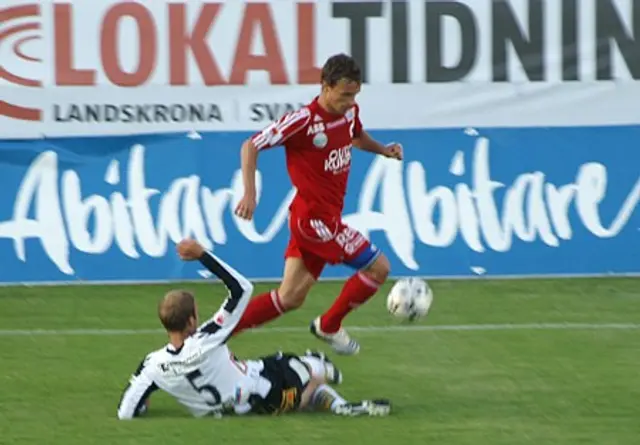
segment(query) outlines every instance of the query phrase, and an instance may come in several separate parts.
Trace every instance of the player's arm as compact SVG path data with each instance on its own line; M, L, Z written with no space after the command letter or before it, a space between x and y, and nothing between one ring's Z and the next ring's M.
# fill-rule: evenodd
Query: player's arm
M272 123L259 132L255 134L244 142L241 149L241 165L244 189L244 195L235 210L235 214L244 219L251 219L256 206L256 195L255 176L257 168L257 163L258 155L261 151L283 145L292 137L306 126L310 119L310 112L306 107L299 110L288 113L283 116L278 120Z
M355 119L352 123L353 145L365 151L391 158L402 159L403 155L401 145L394 143L385 145L372 138L368 132L364 130L359 115L359 111L356 107Z
M361 130L361 131L358 137L354 137L353 142L355 146L365 151L380 155L387 156L389 155L389 151L387 146L377 141L370 136L365 130Z
M258 149L253 141L253 137L245 141L241 148L241 167L244 189L244 195L240 203L242 205L247 206L250 202L256 203L256 192L255 177L257 169ZM243 218L250 219L252 213L255 208L254 204L253 209L241 207L240 204L236 210L236 214ZM242 203L247 199L248 203Z
M200 331L210 334L214 340L220 343L225 342L232 333L239 322L251 298L253 290L253 286L244 276L211 252L204 251L199 260L205 267L222 280L228 291L228 296L214 316L200 327Z
M182 259L189 260L197 259L205 267L223 282L228 291L228 296L214 316L206 322L199 328L199 332L209 334L208 342L224 343L231 334L240 320L252 296L253 286L250 281L220 258L212 253L205 250L200 244L193 240L184 240L178 244L177 249Z
M117 411L117 417L121 420L129 420L140 416L147 412L148 401L151 394L158 389L152 378L151 373L146 366L147 359L145 358L139 365L137 370L131 377L128 385L123 392Z

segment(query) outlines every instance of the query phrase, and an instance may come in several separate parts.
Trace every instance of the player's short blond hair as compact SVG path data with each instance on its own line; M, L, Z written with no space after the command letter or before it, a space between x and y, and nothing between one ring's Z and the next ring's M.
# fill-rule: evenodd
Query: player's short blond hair
M179 289L169 291L160 302L158 306L158 315L162 324L168 332L181 332L185 331L191 318L196 316L195 296L189 291Z

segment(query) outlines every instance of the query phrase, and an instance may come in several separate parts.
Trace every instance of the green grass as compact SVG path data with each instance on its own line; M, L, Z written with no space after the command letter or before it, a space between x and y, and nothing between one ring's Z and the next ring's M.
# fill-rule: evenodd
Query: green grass
M455 445L578 444L636 444L640 438L640 329L567 329L460 331L376 331L356 332L363 348L359 357L333 357L346 375L340 391L349 398L388 397L394 402L394 415L383 419L346 419L310 414L259 418L191 419L183 408L162 393L152 396L149 417L131 422L116 421L115 411L123 386L143 355L165 343L164 334L109 335L6 335L7 330L34 329L157 329L156 302L170 285L149 286L59 287L47 288L0 288L0 357L0 444L74 445L99 444L308 444L333 443L379 445L389 443ZM437 325L548 323L640 323L640 279L574 279L569 280L433 282L436 300L430 316L420 324ZM324 346L302 330L298 332L250 332L232 340L231 347L242 358L282 350L295 351ZM310 320L330 304L340 287L335 283L318 284L302 309L269 326L295 326L304 330ZM386 327L395 324L384 311L384 291L349 317L347 325ZM203 318L217 307L225 293L217 284L184 285L196 290Z

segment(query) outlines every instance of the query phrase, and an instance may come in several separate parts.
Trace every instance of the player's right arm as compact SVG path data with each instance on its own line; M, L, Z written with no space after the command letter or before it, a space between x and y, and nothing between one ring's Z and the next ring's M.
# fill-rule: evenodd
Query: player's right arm
M117 415L118 419L123 420L129 420L141 416L146 412L148 403L149 396L159 388L154 382L151 372L147 366L148 357L141 362L136 371L131 377L128 385L123 392L120 402L118 406Z
M242 146L241 151L241 167L243 176L244 194L235 211L235 214L242 218L250 220L253 216L256 205L256 195L255 176L257 168L257 159L260 151L283 145L294 135L303 129L308 123L311 116L308 108L301 108L299 110L287 113L278 120L272 123L245 141Z

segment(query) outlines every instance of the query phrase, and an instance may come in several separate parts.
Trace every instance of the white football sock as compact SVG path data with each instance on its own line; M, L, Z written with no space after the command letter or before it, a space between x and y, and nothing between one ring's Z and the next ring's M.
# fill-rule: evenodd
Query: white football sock
M335 411L336 407L346 404L348 402L338 394L334 389L324 383L318 387L312 396L311 403L314 408L324 411Z

